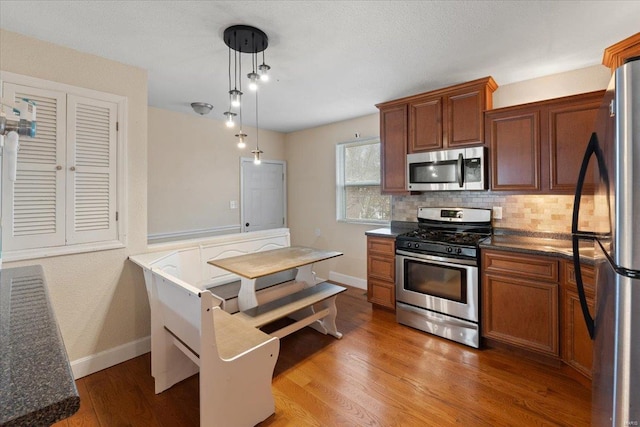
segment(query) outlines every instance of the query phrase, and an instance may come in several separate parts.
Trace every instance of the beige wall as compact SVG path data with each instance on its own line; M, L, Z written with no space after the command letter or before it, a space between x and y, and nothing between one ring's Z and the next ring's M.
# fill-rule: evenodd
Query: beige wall
M202 117L196 114L184 114L150 107L148 117L148 232L150 236L166 233L180 233L198 230L213 230L217 227L240 226L240 187L239 170L241 157L252 157L251 150L255 148L255 128L245 127L245 131L249 136L247 147L241 150L237 148L233 129L228 129L223 120L216 120L206 116ZM277 132L260 130L260 148L264 153L263 159L284 160L284 135ZM238 208L230 209L231 200L238 202Z
M128 247L121 249L6 263L2 267L7 268L23 265L41 264L44 269L53 306L70 360L74 360L125 344L149 335L149 307L140 269L127 261L127 255L143 252L146 248L147 214L146 210L147 186L147 71L10 32L0 30L0 54L2 70L43 79L124 96L128 99L127 195L128 199Z
M328 279L330 271L361 278L366 277L366 243L364 231L377 227L336 222L336 186L335 151L336 143L348 141L355 139L355 133L359 133L361 138L379 136L378 114L374 114L359 118L292 133L286 135L286 157L288 164L288 221L291 232L291 240L293 245L306 245L326 249L342 251L344 256L317 264L315 268L319 276ZM320 236L315 235L316 228L320 230Z
M610 69L602 65L596 65L590 67L556 74L501 86L493 93L493 108L498 108L532 102L606 89L611 77Z

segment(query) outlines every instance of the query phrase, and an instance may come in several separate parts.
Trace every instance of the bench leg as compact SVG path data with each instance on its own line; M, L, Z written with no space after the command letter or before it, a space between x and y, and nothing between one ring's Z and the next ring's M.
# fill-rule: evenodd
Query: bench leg
M240 311L246 310L254 307L258 305L255 288L255 284L256 280L247 278L241 277L241 285L238 296L238 307Z
M322 307L321 311L327 310L327 314L322 318L308 325L310 327L325 335L328 334L340 339L342 337L342 333L338 332L335 321L337 316L337 308L335 302L337 296L334 296L318 303ZM312 316L316 315L315 309L311 306L295 312L288 316L293 319L299 321Z
M336 322L337 312L337 308L335 303L337 295L330 298L320 303L325 307L329 309L329 314L319 322L322 322L323 326L327 331L327 333L339 339L342 338L343 334L337 331Z
M302 282L306 282L306 287L312 286L316 284L316 276L314 271L312 270L313 264L310 264L298 267L298 271L296 275L296 281Z

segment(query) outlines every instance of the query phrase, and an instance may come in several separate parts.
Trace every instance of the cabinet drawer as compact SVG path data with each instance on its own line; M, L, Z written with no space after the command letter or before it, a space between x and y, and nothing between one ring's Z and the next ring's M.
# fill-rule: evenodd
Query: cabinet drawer
M519 255L511 252L493 251L487 250L483 252L483 272L500 274L512 276L515 275L522 278L538 279L553 282L559 282L558 265L558 261L552 258L532 255Z
M382 255L387 256L395 256L395 239L393 238L367 237L367 249L369 253Z
M395 257L390 257L374 255L369 255L367 259L367 268L368 276L393 283L395 282Z
M395 309L395 285L391 283L383 282L372 278L368 278L368 301L375 304L390 308Z
M594 296L596 289L596 282L595 271L593 267L585 265L582 265L581 270L585 293L590 296ZM568 261L563 262L564 272L564 283L566 283L569 289L574 292L577 292L577 284L575 274L575 269L573 263Z

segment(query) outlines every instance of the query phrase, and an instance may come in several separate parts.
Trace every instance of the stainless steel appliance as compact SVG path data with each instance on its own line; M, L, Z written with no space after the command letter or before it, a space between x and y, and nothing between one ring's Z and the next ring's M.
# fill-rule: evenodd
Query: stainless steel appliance
M472 147L474 148L456 149L407 154L407 181L409 190L414 191L471 190L486 190L485 153L485 147Z
M418 214L419 229L397 236L396 241L396 318L398 322L478 349L480 342L479 319L479 288L477 250L478 241L491 235L491 211L487 209L453 208L439 208L419 207Z
M575 197L572 228L577 285L585 320L594 344L592 379L592 425L597 426L640 426L640 56L617 69L605 95L596 126L596 132L592 135L582 165ZM579 254L580 240L593 239L596 255L597 292L595 313L589 313L583 288ZM580 205L585 174L590 158L595 158L597 165L597 188L594 197L595 224L593 230L585 231L579 229Z

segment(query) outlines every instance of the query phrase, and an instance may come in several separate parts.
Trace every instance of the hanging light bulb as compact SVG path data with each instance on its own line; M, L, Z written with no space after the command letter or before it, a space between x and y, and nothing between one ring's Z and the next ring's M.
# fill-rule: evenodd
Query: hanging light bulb
M238 138L237 148L242 149L246 147L245 139L247 136L247 134L245 134L241 131L237 134L234 136Z
M247 75L247 78L248 76L250 82L249 85L249 89L253 91L256 91L258 87L257 83L260 78L260 77L257 73L253 72L252 72Z
M225 123L227 127L231 128L235 126L234 118L236 115L237 114L230 111L228 111L223 113L227 118Z
M254 154L254 164L257 165L261 164L260 153L261 155L263 153L264 152L258 149L257 149L250 152Z
M239 107L241 102L241 98L242 92L236 89L232 89L234 90L229 91L229 93L231 97L231 105L234 107Z
M258 68L261 81L266 82L269 80L269 76L268 71L269 71L271 67L263 62Z
M271 67L265 63L265 54L264 50L262 50L262 54L263 58L262 64L258 66L258 72L260 76L261 81L266 82L269 80L269 76L268 71L269 71Z

